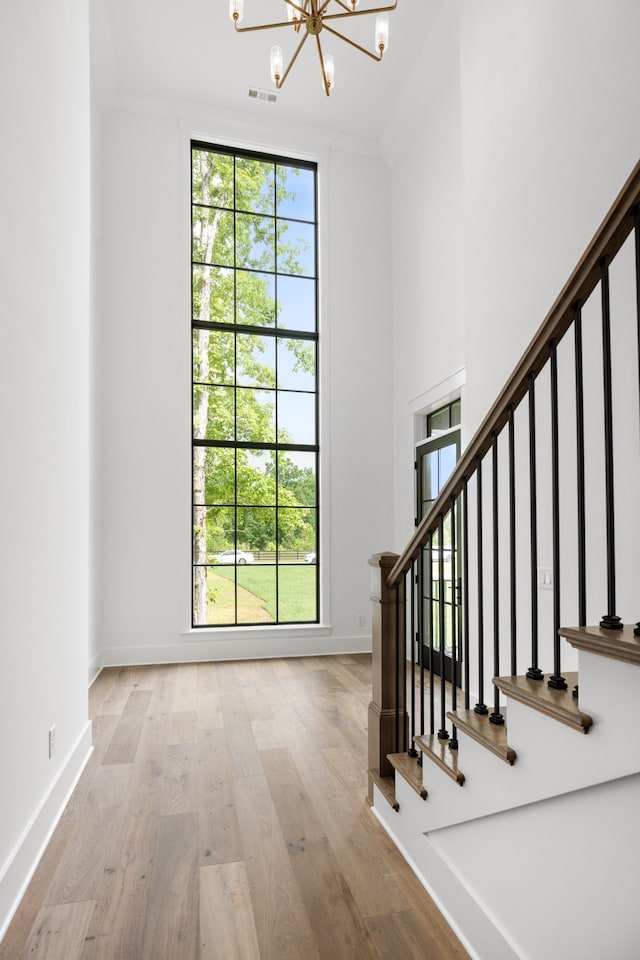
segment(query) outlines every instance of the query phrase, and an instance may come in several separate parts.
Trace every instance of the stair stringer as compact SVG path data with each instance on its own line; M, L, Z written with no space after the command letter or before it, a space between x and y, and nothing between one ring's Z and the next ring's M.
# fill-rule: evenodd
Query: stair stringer
M640 666L582 650L579 653L579 699L581 707L592 716L594 723L594 731L605 724L609 726L615 724L618 728L619 742L622 748L635 753L636 758L640 759L640 743L636 735L640 713Z
M388 804L375 812L474 960L539 960L547 956L579 957L583 960L602 960L603 956L624 960L636 960L638 929L636 902L636 867L640 849L640 821L636 814L640 803L640 773L425 834L415 835L410 817L393 814Z
M400 814L415 816L414 833L428 832L539 801L640 772L640 745L633 733L640 729L640 667L581 651L579 657L580 707L593 717L594 723L588 734L582 734L512 699L507 706L508 741L518 753L515 765L509 766L472 739L460 733L459 763L466 779L462 787L446 776L427 758L423 758L423 782L430 796L424 803L400 775L396 774L396 798L400 806Z
M415 832L410 817L395 812L374 786L375 803L372 810L453 930L473 960L521 960L519 955L500 929L499 924L488 913L426 835Z
M637 860L640 850L640 824L637 813L640 802L640 773L449 828L424 837L424 841L439 855L480 909L488 916L521 960L541 960L546 957L578 957L582 960L602 960L607 957L619 960L634 960L638 957Z
M640 823L636 815L640 794L640 746L635 735L640 726L640 667L580 650L579 659L580 707L593 717L593 726L586 736L512 699L508 705L508 738L519 756L512 768L470 738L460 736L460 759L467 780L461 788L425 757L423 776L430 795L425 803L402 777L396 774L396 795L400 810L395 813L379 791L374 790L374 812L475 960L539 960L534 930L545 927L537 915L535 897L546 896L549 885L559 887L558 925L564 920L575 931L582 931L581 918L586 910L599 917L603 886L602 861L576 871L572 855L588 861L590 854L574 831L596 830L601 848L608 831L626 831L627 840L618 839L617 864L630 843L629 859L634 865L640 856ZM478 879L486 870L505 870L504 892L522 883L521 874L542 846L550 847L544 869L539 864L535 889L517 919L504 911L499 894ZM490 832L497 838L471 866L456 859L456 846L462 833L467 835L466 847L482 846ZM622 939L637 936L636 912L621 910L614 935ZM601 960L602 950L584 937L572 947L583 960ZM567 910L565 890L594 891L583 898L575 898L571 912ZM558 810L565 811L563 823L571 836L558 835ZM533 819L538 824L530 836L516 827ZM582 810L599 810L585 829ZM512 838L505 840L503 826L512 828ZM609 861L605 868L613 876L617 865ZM623 960L632 960L624 952L616 954Z

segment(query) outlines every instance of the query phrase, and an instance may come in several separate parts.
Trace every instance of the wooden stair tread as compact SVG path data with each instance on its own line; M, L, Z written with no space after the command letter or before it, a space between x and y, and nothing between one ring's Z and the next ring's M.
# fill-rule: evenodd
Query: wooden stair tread
M573 647L600 655L630 663L640 666L640 636L634 636L634 625L626 625L620 630L605 629L598 626L576 627L564 627L559 630L560 635L566 639Z
M463 732L507 763L513 765L516 759L516 751L508 745L506 724L498 725L491 723L488 715L480 715L470 708L448 712L447 716L456 726L458 730Z
M449 740L441 740L435 735L415 735L414 740L417 747L444 772L462 786L465 780L464 774L458 768L457 750L449 750Z
M392 765L418 794L425 801L428 794L423 784L423 769L415 757L411 757L407 753L387 754L387 758Z
M564 677L568 686L568 690L556 690L549 687L546 678L540 681L532 680L524 676L494 678L493 682L504 694L552 718L557 720L582 733L587 733L593 722L590 716L580 711L578 701L573 695L573 688L578 684L578 672L565 672Z
M368 773L370 781L374 783L379 789L385 798L396 812L399 810L399 804L395 796L395 780L393 776L383 777L375 770L369 768ZM373 796L372 791L369 796Z

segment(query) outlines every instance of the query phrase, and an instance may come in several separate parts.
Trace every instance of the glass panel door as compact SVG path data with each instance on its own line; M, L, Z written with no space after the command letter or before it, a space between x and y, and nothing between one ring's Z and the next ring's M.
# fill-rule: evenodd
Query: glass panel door
M444 643L444 666L446 679L452 680L453 607L459 605L459 528L455 537L456 549L454 558L451 515L444 521L441 544L439 531L434 532L431 548L425 547L423 551L423 561L419 568L418 586L420 601L421 632L424 644L423 663L437 674L441 674L441 643ZM460 430L451 430L444 434L427 440L418 447L416 452L417 484L417 517L418 523L429 510L454 469L460 453ZM459 683L460 652L458 652L456 678ZM443 576L441 592L440 573L441 558ZM455 559L456 583L452 582ZM440 615L440 603L443 603L443 621ZM441 638L441 621L445 627Z

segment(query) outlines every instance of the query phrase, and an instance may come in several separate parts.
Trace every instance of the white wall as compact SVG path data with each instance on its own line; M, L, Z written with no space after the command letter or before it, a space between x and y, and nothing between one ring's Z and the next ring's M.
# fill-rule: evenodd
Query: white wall
M118 87L111 43L110 27L103 4L95 2L90 5L91 149L91 227L90 260L91 333L90 342L91 422L90 485L92 491L90 577L90 638L88 654L90 683L100 669L100 628L102 607L100 529L104 496L102 443L99 429L102 395L101 334L105 292L107 281L102 268L103 258L103 213L102 194L103 172L103 117L104 105L112 101Z
M413 416L423 409L428 399L430 405L448 400L446 382L464 366L466 353L462 306L463 286L463 258L460 107L458 30L455 4L440 3L440 12L382 139L382 148L391 170L391 194L393 251L394 434L395 529L393 542L384 547L401 551L412 532L414 513L413 441Z
M89 88L88 3L83 0L54 5L42 0L5 0L0 9L0 124L3 138L0 189L0 430L3 468L0 477L0 763L3 785L0 824L0 934L90 745L87 712L89 505L88 461L89 215ZM56 750L52 760L48 755L48 729L57 726Z
M533 3L529 0L445 3L381 142L392 171L394 270L395 432L401 439L396 451L396 550L404 545L407 526L406 495L411 464L411 414L416 401L462 366L467 367L463 433L470 439L534 334L640 154L640 130L630 119L639 112L640 66L633 47L640 22L640 9L634 0L614 0L605 11L594 0Z
M464 884L488 917L492 919L520 960L539 960L546 957L579 957L583 960L600 960L604 957L633 960L638 956L638 937L636 864L640 846L640 829L637 812L640 795L640 776L635 775L617 781L429 834L429 839L455 876L464 877Z
M100 267L105 303L99 339L101 397L99 409L101 510L100 533L101 652L104 663L210 658L369 649L370 641L368 556L390 539L390 513L379 508L391 494L390 443L390 349L386 167L365 145L358 153L347 139L329 149L327 138L303 129L248 126L242 118L188 105L126 100L107 114L103 131L103 257ZM321 329L322 453L324 628L190 631L190 382L189 135L316 157L320 161L321 239Z
M329 572L331 580L331 617L336 635L348 637L362 630L355 627L361 614L366 616L366 634L370 637L370 575L367 559L384 548L392 534L392 464L389 452L392 437L391 354L391 307L388 172L377 158L333 148L330 155L328 260L326 268L330 286L326 331L330 339L327 361L327 376L323 383L330 395L326 441L329 449L330 523L328 532Z
M640 130L633 120L640 105L640 64L634 50L640 22L640 9L635 0L613 0L605 9L594 0L568 0L560 5L550 0L491 0L481 5L465 0L460 7L462 146L465 253L464 307L467 338L467 414L471 427L476 428L537 329L640 155Z
M424 403L445 400L449 382L463 368L463 437L470 439L535 333L640 155L640 128L631 120L640 110L640 64L634 50L640 23L640 8L634 0L615 0L606 9L591 0L533 3L529 0L445 3L381 141L392 172L394 275L394 354L395 516L393 549L402 550L413 528L413 416ZM639 618L634 588L639 572L632 536L639 520L637 500L628 484L638 470L638 452L624 438L638 435L637 397L627 392L638 376L628 372L616 382L615 412L618 512L618 612L627 622ZM594 513L593 504L602 505L602 401L597 405L599 318L589 315L595 350L588 346L585 367L589 374L588 439L594 448L588 464L590 530L589 617L597 621L607 608L603 554L604 519ZM539 566L551 566L551 539L544 527L550 516L547 374L539 383ZM630 258L625 251L626 277L616 263L618 315L625 333L613 334L617 359L630 364L635 353ZM564 584L575 588L563 597L563 620L576 622L574 486L561 492L569 518L563 530ZM519 546L528 552L527 451L525 442L520 455ZM569 396L562 411L561 456L570 463L575 443L570 422L573 400ZM551 592L540 592L541 632L551 635ZM528 647L528 583L522 583L520 639ZM574 377L571 357L563 359L569 382ZM507 509L500 523L506 532Z
M640 8L635 0L615 0L606 6L583 0L499 0L446 2L382 141L391 168L394 254L394 427L396 442L394 550L403 549L411 530L412 469L412 419L421 398L436 397L439 385L464 366L463 433L471 438L548 311L640 155L640 61L637 56ZM606 787L437 835L442 853L463 883L489 912L504 919L503 927L523 959L557 955L633 957L638 945L625 938L633 926L633 905L616 878L633 885L624 842L616 839L605 857L611 834L604 827L613 799L624 820L620 833L637 848L638 836L632 822L638 787L636 777L625 787ZM616 483L632 508L618 517L620 615L628 621L637 619L638 558L632 540L638 529L637 495L629 488L638 471L637 446L624 464ZM557 884L568 875L584 878L593 867L601 890L620 893L620 925L608 921L599 929L597 907L583 912L582 884ZM637 438L637 373L627 372L615 386L616 452L624 451L624 435ZM550 514L549 445L539 446L539 470L545 488L538 513L545 522ZM625 337L631 324L629 275L617 267ZM593 559L590 575L602 565L603 525L599 516L589 531ZM590 576L589 617L603 614L603 577ZM614 347L623 363L632 364L632 342L616 333ZM589 380L588 412L601 419L603 409ZM526 888L511 852L520 849L530 879ZM522 500L520 547L528 549L526 502ZM550 624L551 593L541 595L541 623ZM566 409L562 416L562 457L570 456ZM539 564L551 566L550 540L542 538ZM584 924L585 934L576 953L569 932ZM585 363L597 379L597 349L589 350ZM603 426L588 424L589 442L596 445ZM590 523L597 481L590 466ZM577 824L583 812L597 837ZM529 629L523 612L519 627L524 640ZM484 634L492 629L490 604ZM629 250L618 263L630 266ZM528 836L536 838L529 858ZM601 471L601 448L594 462ZM539 433L548 435L548 418ZM528 463L525 448L518 462Z

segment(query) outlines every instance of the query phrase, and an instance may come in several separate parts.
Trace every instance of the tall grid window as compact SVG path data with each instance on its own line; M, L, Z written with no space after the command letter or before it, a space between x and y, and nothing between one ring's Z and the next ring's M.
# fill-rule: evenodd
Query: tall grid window
M318 622L318 368L316 168L315 164L192 142L192 150L193 564L193 626Z

